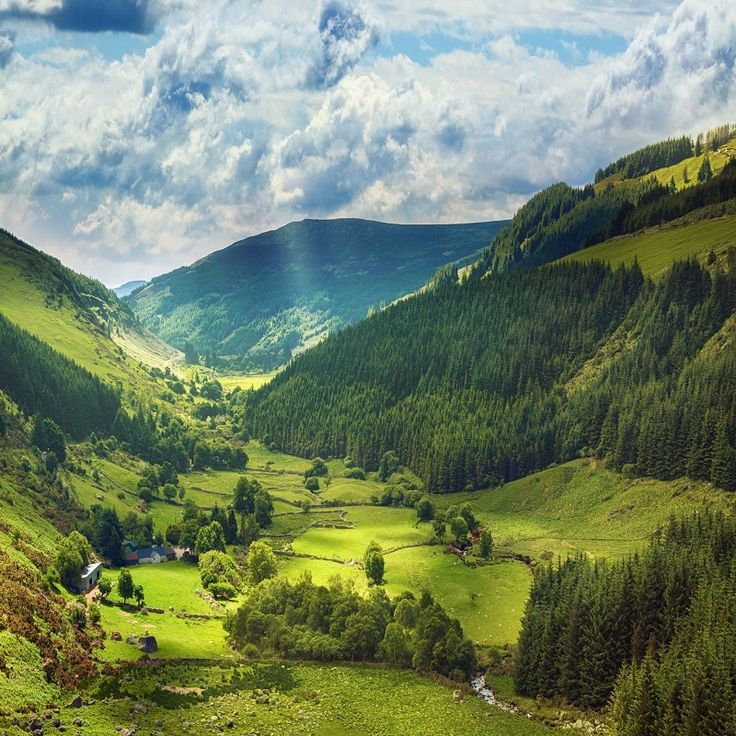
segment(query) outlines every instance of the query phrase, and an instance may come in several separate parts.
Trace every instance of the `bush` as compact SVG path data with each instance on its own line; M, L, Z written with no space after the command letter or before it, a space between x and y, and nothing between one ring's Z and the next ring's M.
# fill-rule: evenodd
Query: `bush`
M237 590L232 584L225 582L219 582L213 583L208 588L213 597L219 600L232 600L237 594Z
M312 492L317 492L320 490L320 486L319 481L317 477L309 477L305 479L304 485L306 489Z
M304 472L305 479L312 477L320 477L328 475L328 469L326 463L321 458L317 457L312 462L312 466Z
M366 480L366 472L361 468L356 467L354 468L350 468L345 474L346 478L362 480Z

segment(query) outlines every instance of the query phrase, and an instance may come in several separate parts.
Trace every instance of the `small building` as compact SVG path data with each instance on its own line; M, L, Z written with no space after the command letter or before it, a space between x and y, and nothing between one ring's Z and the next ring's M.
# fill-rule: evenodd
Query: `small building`
M85 566L81 573L78 588L81 593L86 593L93 589L97 584L102 574L102 563L98 562L94 562Z
M136 553L134 553L137 557L137 564L158 564L176 559L176 554L172 548L157 545L157 546L138 549ZM136 564L132 559L129 564Z

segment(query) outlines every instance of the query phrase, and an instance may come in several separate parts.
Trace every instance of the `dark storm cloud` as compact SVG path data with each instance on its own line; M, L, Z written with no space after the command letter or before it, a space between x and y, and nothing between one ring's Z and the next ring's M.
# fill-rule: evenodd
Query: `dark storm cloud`
M149 34L153 29L157 19L148 0L62 0L61 4L44 12L35 11L20 0L6 10L0 11L0 21L19 20L47 22L59 30L94 33L108 31L125 32L137 34Z

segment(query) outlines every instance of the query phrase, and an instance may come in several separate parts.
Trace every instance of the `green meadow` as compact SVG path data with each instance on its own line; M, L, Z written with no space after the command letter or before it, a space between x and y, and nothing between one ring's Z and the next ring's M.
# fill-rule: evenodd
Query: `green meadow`
M223 661L216 663L162 663L158 666L137 668L124 677L102 679L89 690L90 704L78 709L61 710L62 726L81 736L106 736L123 727L141 734L190 735L230 733L240 736L391 736L433 736L440 733L450 736L542 736L553 732L548 727L495 709L466 693L462 702L455 703L450 688L409 671L367 666L302 664L280 662L241 664ZM5 732L12 736L24 733L8 720Z
M661 275L677 260L705 255L712 250L717 254L727 247L736 245L736 216L726 216L720 218L698 221L690 224L652 228L630 235L620 236L571 254L560 260L581 262L596 261L603 261L615 268L622 265L630 265L637 260L644 274L654 277Z

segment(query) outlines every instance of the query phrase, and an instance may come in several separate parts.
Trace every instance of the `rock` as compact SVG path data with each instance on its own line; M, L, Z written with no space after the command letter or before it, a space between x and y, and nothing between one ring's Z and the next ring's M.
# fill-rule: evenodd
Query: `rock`
M227 721L226 726L229 730L230 729L234 728L235 724L234 720L232 719L231 719Z
M122 636L120 632L116 631L112 631L111 633L110 631L110 639L114 641L122 641Z
M56 728L58 728L61 724L61 720L57 717L52 719L52 726Z
M78 727L83 725L83 722L81 718L77 717L75 718L74 718L72 722L73 724L74 725Z
M458 704L463 703L464 699L462 691L458 689L456 689L453 693L453 701Z
M67 707L70 708L81 708L83 703L81 696L77 695L71 702Z
M129 635L126 639L126 643L132 645L138 644L137 643L137 637L134 635Z

